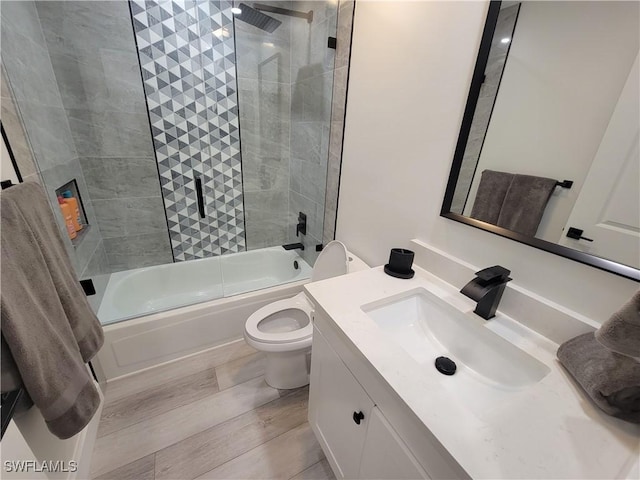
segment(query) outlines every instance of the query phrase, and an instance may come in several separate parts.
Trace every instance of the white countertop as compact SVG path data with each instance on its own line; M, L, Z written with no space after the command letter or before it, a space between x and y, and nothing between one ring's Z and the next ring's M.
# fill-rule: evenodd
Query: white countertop
M473 313L475 303L450 285L417 266L414 279L402 280L387 276L380 267L306 285L305 290L378 372L381 376L472 478L568 478L575 479L598 478L632 478L637 475L640 452L640 426L613 418L599 410L556 360L556 352L558 345L500 313L488 322ZM492 408L471 410L443 387L443 377L434 369L421 368L402 348L392 342L370 317L362 310L360 306L421 287L429 290L548 366L552 370L537 384L509 394L508 400Z

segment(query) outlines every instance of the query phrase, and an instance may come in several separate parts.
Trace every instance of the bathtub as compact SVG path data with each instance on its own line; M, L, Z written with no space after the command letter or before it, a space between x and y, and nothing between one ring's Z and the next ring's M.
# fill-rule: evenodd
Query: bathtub
M312 269L294 250L286 251L279 247L274 247L209 258L130 270L112 274L108 281L97 315L103 325L171 309L244 293L287 283L309 279Z
M100 381L111 380L184 357L236 341L242 338L245 320L256 310L269 303L296 295L308 280L312 269L295 251L285 251L280 247L276 247L205 259L139 269L111 274L97 314L104 327L105 344L93 362ZM294 269L294 260L299 267Z

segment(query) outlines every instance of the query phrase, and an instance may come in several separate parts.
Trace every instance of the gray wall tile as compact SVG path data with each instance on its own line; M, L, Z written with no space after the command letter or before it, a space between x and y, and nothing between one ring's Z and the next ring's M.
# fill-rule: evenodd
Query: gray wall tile
M79 159L91 198L95 200L136 197L158 197L158 202L163 203L160 194L160 186L155 157L127 157L121 158L90 157Z
M94 276L107 274L111 272L111 270L102 239L100 240L97 245L87 264L78 278L83 279L94 277Z
M65 163L77 157L70 129L66 112L62 104L58 106L46 106L26 101L18 102L21 115L37 165L41 170Z
M292 158L304 159L318 164L322 163L323 133L321 125L316 122L293 122L291 126L291 150Z
M52 54L51 59L64 105L68 109L82 109L97 112L111 111L135 113L145 113L146 106L137 57L134 52L130 52L101 48L94 57L90 58L58 54Z
M105 200L95 200L94 205L99 227L105 240L115 237L120 237L162 232L167 236L167 226L162 203L158 197L148 197L144 198L121 198Z
M274 157L268 157L248 154L243 156L243 183L245 195L248 192L270 190L281 190L285 191L288 189L289 171L289 162L288 158Z
M12 94L17 113L14 123L21 119L28 146L30 147L51 205L54 217L60 228L65 245L77 273L82 273L101 240L100 231L96 223L95 215L73 144L68 122L43 34L35 3L31 1L18 2L3 2L1 14L2 18L2 58L6 76L12 88L2 90L6 99ZM84 229L73 245L66 234L66 229L57 202L55 189L75 178L85 209L86 215L93 227ZM27 179L36 180L36 174L28 172Z
M289 232L292 232L289 238L295 239L295 228L297 224L298 213L303 211L307 216L307 234L318 239L322 237L322 233L324 217L324 204L319 204L308 198L290 190L289 195L290 212L289 221Z
M2 3L1 15L1 26L2 56L6 71L13 86L16 99L20 102L26 100L41 105L60 106L60 97L51 65L34 2L30 1L7 1Z
M75 55L88 57L95 56L100 48L108 48L128 51L134 48L134 38L130 18L128 2L122 1L81 1L77 2L61 1L42 1L37 3L38 11L48 43L50 52L54 54L67 54L71 52Z
M166 223L145 100L128 2L95 2L38 2L37 7L56 79L69 122L72 141L81 158L82 171L87 182L88 198L96 201L95 224L104 228L108 237L118 237L126 243L128 236L164 229L166 236ZM168 252L148 251L149 255L166 259ZM99 263L94 254L94 261L102 266L109 256L101 255ZM131 256L126 263L133 268L137 266ZM157 242L153 245L168 249L168 243L161 244Z
M113 272L149 266L167 264L173 261L167 232L165 227L164 231L124 237L105 238L104 243L104 247L109 260L109 264Z
M348 66L351 46L351 36L353 20L353 15L355 4L354 0L340 0L340 4L338 12L337 25L337 44L335 62L335 69Z
M269 190L263 191L245 192L246 229L248 249L254 249L285 244L288 237L288 192L284 190Z
M153 156L153 147L150 134L148 117L146 113L112 112L113 111L99 112L82 109L69 109L68 113L71 130L78 154L82 157L107 156Z
M17 165L23 178L24 179L36 174L36 166L19 114L11 97L10 88L3 69L2 71L1 85L2 89L0 98L2 122L16 160Z

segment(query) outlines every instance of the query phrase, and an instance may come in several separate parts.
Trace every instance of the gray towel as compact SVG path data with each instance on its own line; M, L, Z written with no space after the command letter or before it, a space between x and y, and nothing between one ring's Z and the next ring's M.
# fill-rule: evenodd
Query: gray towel
M481 175L481 179L478 188L470 216L473 218L496 225L508 190L514 177L514 174L490 170L484 170Z
M640 363L632 358L612 352L595 340L594 333L588 333L576 337L562 344L558 349L557 356L563 365L581 386L598 407L608 414L635 423L640 423Z
M513 179L506 194L496 225L527 236L534 237L550 197L556 185L556 179L516 174Z
M23 183L2 192L0 196L2 222L1 229L1 329L27 392L41 412L51 432L60 438L69 438L82 430L96 412L100 402L99 394L85 365L103 344L102 327L92 310L76 278L44 191L40 185L33 183ZM2 364L3 369L11 366Z
M609 349L618 353L634 357L640 357L640 289L633 296L621 309L616 312L596 331L595 336L596 340Z

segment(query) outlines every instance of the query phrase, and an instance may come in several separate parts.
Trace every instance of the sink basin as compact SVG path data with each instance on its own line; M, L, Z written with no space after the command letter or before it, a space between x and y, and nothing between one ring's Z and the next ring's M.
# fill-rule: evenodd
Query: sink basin
M547 366L487 328L484 320L472 318L425 289L416 289L400 295L362 306L362 310L411 357L421 368L428 369L441 378L442 383L475 410L486 408L504 398L507 393L519 391L537 383L551 371ZM457 370L453 376L444 376L437 372L434 365L435 359L440 356L447 356L457 364Z

